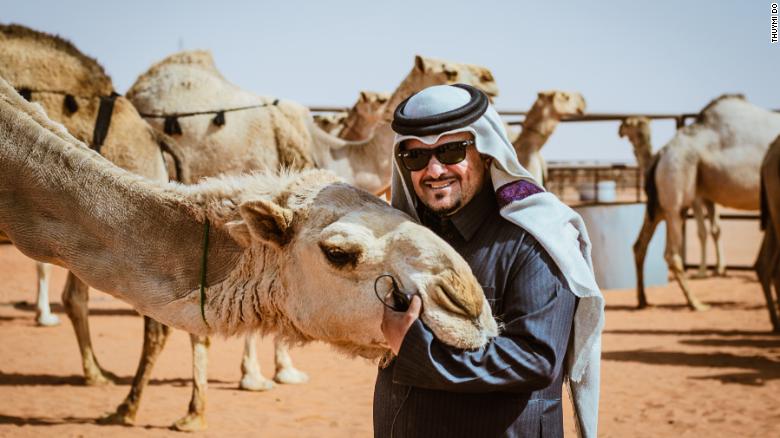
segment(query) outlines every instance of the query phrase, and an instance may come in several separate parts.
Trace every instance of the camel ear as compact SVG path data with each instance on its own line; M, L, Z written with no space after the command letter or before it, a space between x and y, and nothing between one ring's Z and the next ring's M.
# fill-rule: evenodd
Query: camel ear
M421 72L425 72L425 64L426 62L421 55L416 55L415 58L415 68L419 70Z
M548 91L543 91L538 93L538 99L551 100L552 96L553 96L554 92Z
M240 205L240 213L250 236L254 239L282 247L291 240L291 226L293 218L293 211L270 201L260 200L246 202ZM236 228L236 235L243 233Z
M369 97L367 93L364 91L360 91L360 100L364 102L365 102L369 101Z

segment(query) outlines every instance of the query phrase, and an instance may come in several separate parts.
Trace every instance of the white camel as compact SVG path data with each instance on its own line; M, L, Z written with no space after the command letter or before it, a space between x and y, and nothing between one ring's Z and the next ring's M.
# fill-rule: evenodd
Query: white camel
M498 95L497 87L489 70L478 66L450 62L416 56L413 68L391 96L372 137L361 141L348 141L326 133L315 124L307 107L289 100L257 96L230 83L218 71L209 52L189 51L172 55L154 65L137 79L126 95L159 131L164 132L167 123L170 133L173 125L170 115L200 112L204 114L175 118L182 134L176 136L183 149L183 159L193 181L202 176L226 173L230 174L262 168L274 169L281 165L296 168L305 168L312 165L333 171L349 183L374 193L389 185L393 132L389 125L395 106L411 94L432 85L461 82L476 86L492 96ZM234 129L224 129L213 122L219 110L252 107L244 110L224 112L225 126L233 124Z
M376 359L389 355L380 327L383 308L374 291L375 280L383 274L393 275L406 293L420 293L424 308L421 318L443 342L459 348L480 348L498 333L488 303L467 263L441 239L372 195L340 182L331 172L319 170L213 178L192 186L152 181L124 171L89 149L0 80L0 203L0 228L26 256L66 267L89 284L131 304L142 313L171 326L202 335L213 333L229 335L251 331L274 333L290 342L326 341L345 353Z
M647 307L643 277L643 266L648 244L658 223L665 219L667 233L665 258L691 309L702 310L708 307L693 296L686 279L680 251L682 246L682 223L685 213L698 198L732 208L747 210L759 210L759 178L761 161L770 143L780 132L780 114L753 105L740 95L723 95L709 103L701 112L695 122L678 130L672 139L658 152L647 176L647 209L643 225L634 247L639 308Z
M700 262L696 278L707 278L707 268L706 257L707 249L706 245L708 232L705 217L710 221L710 232L714 243L716 259L715 271L716 275L725 276L725 261L723 255L722 243L720 239L721 234L720 217L718 210L718 206L711 201L697 197L692 205L697 225L697 232L700 244ZM653 159L650 125L650 120L646 117L628 117L621 124L619 128L619 136L628 138L632 145L634 154L641 174L646 176Z
M547 167L540 151L554 131L563 117L574 115L582 115L585 110L586 104L582 94L575 92L551 91L539 92L536 100L524 119L521 132L513 144L520 162L534 177L542 185L546 177Z
M761 215L762 227L765 232L760 252L755 265L756 272L761 283L774 332L780 333L780 309L778 305L780 301L780 136L778 136L771 145L763 161L761 169ZM772 296L772 289L774 285L775 297Z

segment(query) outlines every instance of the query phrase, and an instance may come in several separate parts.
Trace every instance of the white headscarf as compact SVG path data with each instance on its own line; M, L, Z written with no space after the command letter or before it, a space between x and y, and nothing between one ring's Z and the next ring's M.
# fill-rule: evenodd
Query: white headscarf
M467 126L433 135L422 136L396 135L394 146L394 163L392 175L392 205L419 220L416 210L417 198L414 193L408 171L399 163L396 153L401 142L408 139L416 139L427 144L436 143L441 136L461 132L470 132L474 135L477 151L493 158L490 170L494 191L517 180L527 180L543 191L509 203L500 209L501 216L532 234L551 256L566 279L569 288L579 301L574 317L572 334L573 340L569 345L565 373L574 407L578 436L583 437L597 436L600 373L601 333L604 323L604 299L595 281L592 268L590 241L582 218L552 194L544 191L525 168L520 165L513 147L508 139L502 122L491 104L478 120ZM403 113L404 117L417 118L439 114L462 107L470 101L470 95L466 90L448 85L428 87L407 100Z

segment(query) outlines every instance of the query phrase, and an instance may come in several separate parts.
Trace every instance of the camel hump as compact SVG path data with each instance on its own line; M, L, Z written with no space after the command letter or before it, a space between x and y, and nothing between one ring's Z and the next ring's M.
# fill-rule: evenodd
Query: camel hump
M200 68L206 70L215 75L221 78L223 77L217 68L212 53L208 50L191 50L178 52L168 56L154 64L143 74L140 76L136 82L139 82L149 77L157 75L159 71L164 69L169 66L176 65L181 65Z
M709 113L711 113L717 105L725 101L732 100L739 100L745 102L747 102L745 95L741 93L724 93L711 101L701 110L697 118L697 121L705 121L708 117Z
M16 24L4 25L0 24L0 75L10 82L16 89L44 90L59 91L81 96L109 95L113 90L112 81L103 68L96 60L82 53L70 42L58 36L41 32Z

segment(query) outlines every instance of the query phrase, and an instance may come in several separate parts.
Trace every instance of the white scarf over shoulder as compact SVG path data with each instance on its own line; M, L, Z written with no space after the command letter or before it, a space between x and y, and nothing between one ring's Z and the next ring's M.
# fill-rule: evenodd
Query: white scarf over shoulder
M595 281L592 266L590 241L582 218L551 193L541 192L509 203L500 209L501 216L519 226L534 236L547 251L565 277L569 288L579 299L574 318L572 335L565 368L566 380L573 404L578 435L582 437L597 437L600 373L601 333L604 323L604 299ZM478 151L493 158L490 170L494 190L518 180L525 180L539 186L527 170L520 165L513 147L508 139L502 122L492 104L478 120L467 126L438 134L420 137L411 135L396 135L394 147L394 163L392 175L392 205L418 219L415 207L417 200L412 189L408 171L398 162L396 155L400 142L413 138L432 145L443 135L469 131L474 135ZM407 101L403 111L403 116L415 118L439 114L461 107L470 101L469 93L463 89L446 85L430 87L416 94Z

